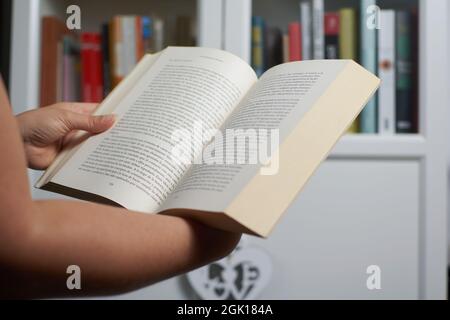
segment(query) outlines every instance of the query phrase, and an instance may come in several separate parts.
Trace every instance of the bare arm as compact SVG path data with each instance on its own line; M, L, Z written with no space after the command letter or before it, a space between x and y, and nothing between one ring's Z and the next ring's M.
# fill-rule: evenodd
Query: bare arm
M15 119L11 113L5 93L0 82L0 144L2 152L0 159L0 244L0 297L10 298L17 297L44 297L76 294L89 295L118 293L138 288L195 268L228 254L238 242L240 235L212 229L196 222L176 217L143 214L95 204L71 201L35 201L31 199L26 171L27 158ZM82 290L74 292L66 289L66 268L70 265L77 265L81 268Z

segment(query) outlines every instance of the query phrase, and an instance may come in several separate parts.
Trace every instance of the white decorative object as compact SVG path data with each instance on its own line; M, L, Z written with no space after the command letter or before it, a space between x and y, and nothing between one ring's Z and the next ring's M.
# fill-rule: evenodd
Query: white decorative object
M268 283L271 277L272 271L272 263L268 254L260 248L255 246L247 246L244 237L236 249L227 257L201 268L194 270L186 275L191 286L200 298L207 300L245 300L256 299Z

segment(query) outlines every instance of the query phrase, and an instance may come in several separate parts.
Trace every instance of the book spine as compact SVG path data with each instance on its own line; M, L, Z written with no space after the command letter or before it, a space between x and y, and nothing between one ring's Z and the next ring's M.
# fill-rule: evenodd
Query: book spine
M283 51L282 34L280 29L275 27L267 28L265 36L265 52L264 54L266 62L265 68L268 69L279 64L283 63Z
M283 63L285 63L289 62L289 35L287 34L283 34L283 39L282 37L283 43Z
M162 19L158 18L154 18L152 22L152 26L153 46L153 52L158 52L164 49L165 45L164 38L164 22Z
M413 97L412 95L413 103L413 132L418 133L420 129L419 118L419 92L420 94L419 85L419 51L419 15L416 7L412 12L412 53L412 63L413 69L412 73L413 81Z
M339 43L339 53L340 59L348 59L357 60L357 56L356 43L357 40L356 35L356 13L354 9L350 8L344 8L339 11L340 20ZM359 119L356 119L352 124L348 130L349 133L357 133L359 130Z
M63 95L62 97L63 101L79 101L78 86L78 82L79 82L77 70L78 68L78 58L80 54L77 41L73 37L69 36L64 36L63 43Z
M339 59L339 13L326 13L324 21L325 23L325 59Z
M93 73L92 52L92 33L83 33L81 36L81 54L82 76L82 102L92 102L93 97L92 92L92 84L93 82L92 77Z
M367 25L367 9L376 4L376 0L361 0L360 32L361 38L361 65L374 74L377 74L377 28ZM368 103L362 111L360 117L360 131L363 133L377 133L377 95L375 95Z
M61 39L62 40L58 42L57 47L57 55L56 64L57 68L56 89L56 102L59 102L64 101L64 55L63 40Z
M143 26L142 17L138 16L136 17L135 18L135 31L136 51L136 63L139 62L144 55L145 53L144 45Z
M413 120L412 77L412 36L411 13L404 11L396 11L396 56L397 60L396 69L397 73L396 84L396 98L397 102L396 119L396 129L398 133L409 133L413 132Z
M81 52L82 66L82 100L85 102L101 102L103 98L103 76L101 46L101 35L98 33L83 33L81 38L82 44Z
M324 59L325 55L325 49L324 26L324 0L313 0L313 55L314 59Z
M54 17L44 17L42 21L41 59L40 91L40 106L45 106L53 104L59 100L58 86L59 86L58 82L59 72L57 61L61 50L61 43L63 36L70 33L63 22Z
M120 16L115 16L112 20L110 26L110 51L111 71L112 89L123 79L124 75L123 51L122 32L122 24Z
M298 61L302 60L301 36L301 26L299 22L293 22L288 25L289 34L289 61Z
M134 67L136 63L136 33L135 35L136 27L135 29L136 24L134 16L123 16L121 20L122 22L122 33L123 49L124 75L127 75Z
M306 1L300 3L300 20L302 28L302 56L303 60L312 60L312 20L311 15L312 11L310 2L304 2Z
M378 37L378 65L379 75L381 82L378 94L379 99L378 126L380 134L390 135L395 134L396 128L395 114L396 112L396 77L395 72L396 68L395 61L395 11L391 10L381 10L380 15L380 20L381 26Z
M252 66L256 73L258 77L262 75L264 71L264 64L265 66L264 57L264 22L263 18L255 15L252 19Z
M143 50L144 54L147 53L153 53L154 51L153 45L152 42L152 21L151 17L147 16L143 16L142 18L141 16L142 28L142 32Z
M93 33L91 40L91 57L92 61L91 63L92 67L91 72L92 90L91 97L93 102L97 103L103 101L103 68L101 47L102 41L100 33Z
M74 75L73 76L71 68L72 61L70 38L64 36L63 43L63 101L72 101L72 95L73 93L71 88Z
M107 23L102 26L102 51L103 73L103 97L106 97L110 92L112 87L111 78L111 72L110 49L110 45L109 40L110 42L109 27Z

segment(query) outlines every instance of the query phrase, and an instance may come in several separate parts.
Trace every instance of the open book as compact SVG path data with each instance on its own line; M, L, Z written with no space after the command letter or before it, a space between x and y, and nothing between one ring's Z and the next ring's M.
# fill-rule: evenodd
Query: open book
M380 85L379 79L351 60L304 61L282 64L269 70L258 79L251 67L239 58L222 50L193 47L169 47L159 53L145 56L135 68L100 105L95 114L116 114L118 119L114 127L104 133L89 137L84 134L83 142L63 150L37 183L36 187L85 200L117 205L142 212L175 215L193 218L212 226L231 231L267 236L283 213Z

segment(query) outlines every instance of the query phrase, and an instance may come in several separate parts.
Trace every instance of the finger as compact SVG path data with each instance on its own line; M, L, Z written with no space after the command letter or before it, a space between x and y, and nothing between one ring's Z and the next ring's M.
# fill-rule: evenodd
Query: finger
M96 110L99 105L100 104L94 103L86 103L66 102L61 102L63 103L58 103L54 105L55 108L84 114L91 114Z
M112 127L115 121L115 115L108 115L96 116L83 114L79 113L71 112L69 113L65 113L63 121L67 126L69 130L83 130L94 134L103 132Z

